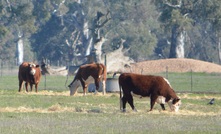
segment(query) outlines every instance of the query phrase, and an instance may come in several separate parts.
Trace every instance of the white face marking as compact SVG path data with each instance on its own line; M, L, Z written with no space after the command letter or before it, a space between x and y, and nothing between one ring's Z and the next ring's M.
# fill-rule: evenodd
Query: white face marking
M169 107L170 107L171 111L178 112L179 110L179 108L181 104L181 100L180 99L177 103L173 104L172 105L172 101L171 99L168 103Z
M70 94L71 96L75 94L78 88L81 84L80 80L75 80L72 84L72 86L71 84L69 88L70 90Z
M31 69L30 73L31 75L35 75L36 71L36 69Z
M36 65L32 63L31 65L30 63L30 67L36 67Z

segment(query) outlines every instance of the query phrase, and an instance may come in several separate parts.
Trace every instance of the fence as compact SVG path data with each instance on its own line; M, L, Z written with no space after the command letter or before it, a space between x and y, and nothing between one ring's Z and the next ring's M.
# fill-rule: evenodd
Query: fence
M158 74L152 74L155 75L159 75L164 77L168 79L170 82L175 91L182 92L206 92L217 93L221 93L221 88L220 84L221 78L221 74L217 73L199 73L193 72L181 73L165 72ZM74 77L75 76L58 76L46 75L42 75L41 81L39 85L39 90L44 90L63 91L67 91L69 90L67 86L70 84ZM0 82L0 90L18 90L18 66L13 66L15 67L7 67L1 68L0 73L1 71Z

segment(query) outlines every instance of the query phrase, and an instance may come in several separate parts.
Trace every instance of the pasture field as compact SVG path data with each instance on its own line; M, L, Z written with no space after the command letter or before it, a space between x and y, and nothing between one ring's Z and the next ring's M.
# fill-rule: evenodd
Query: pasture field
M101 94L95 95L89 92L87 96L82 96L82 92L74 96L69 96L69 92L66 83L68 84L73 80L73 76L66 77L64 76L42 76L41 82L39 85L39 93L32 92L26 93L23 88L22 93L18 93L18 80L17 75L4 75L0 77L0 133L7 134L46 134L51 133L55 134L84 133L96 134L129 133L151 133L182 133L220 133L221 129L221 86L219 85L221 78L221 74L193 73L192 77L190 73L174 73L164 74L163 72L162 76L167 77L175 91L176 91L181 98L182 104L179 112L177 113L170 112L166 104L166 111L162 111L159 104L156 104L153 111L149 112L147 111L150 109L149 98L134 98L134 102L138 112L133 112L127 103L127 113L122 113L119 109L119 93L109 93L104 96ZM210 105L206 104L213 98L215 98L215 105ZM195 92L202 92L200 93L193 93ZM187 93L192 91L192 93Z
M182 93L178 93L182 100L182 104L179 113L170 112L166 104L166 111L162 111L159 104L156 104L153 111L149 112L148 111L150 107L149 102L149 98L134 98L135 105L138 111L139 112L133 112L127 104L127 112L125 113L120 112L119 107L119 93L109 93L104 96L102 94L94 95L93 93L89 93L84 97L81 92L74 96L69 96L69 91L39 91L39 93L30 92L28 93L24 92L18 93L17 90L0 90L0 133L11 134L46 134L51 133L55 134L84 133L96 134L129 133L151 133L155 134L159 133L220 133L221 129L221 94L202 94ZM215 105L210 105L207 104L211 98L215 98Z

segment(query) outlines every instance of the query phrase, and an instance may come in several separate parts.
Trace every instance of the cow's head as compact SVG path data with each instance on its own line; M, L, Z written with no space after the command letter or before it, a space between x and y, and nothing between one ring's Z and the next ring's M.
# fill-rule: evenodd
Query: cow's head
M76 80L78 79L75 80L68 86L70 91L70 96L73 96L76 92L78 88L81 84L80 80Z
M31 83L37 83L35 81L35 77L34 77L36 73L36 69L39 68L39 65L37 65L33 63L29 63L28 65L29 69L28 70L31 77L30 76L31 80L30 78Z
M171 111L178 112L179 108L181 104L181 102L180 98L176 98L168 102L169 106L171 110Z
M29 72L31 75L35 75L36 71L36 68L40 67L38 66L40 65L36 65L33 63L29 63Z

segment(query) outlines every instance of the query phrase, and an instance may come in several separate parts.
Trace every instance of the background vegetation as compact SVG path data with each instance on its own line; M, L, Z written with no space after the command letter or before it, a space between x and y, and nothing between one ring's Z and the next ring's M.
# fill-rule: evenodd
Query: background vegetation
M103 52L109 52L119 47L118 43L121 38L125 39L124 48L130 48L127 54L136 61L171 57L171 48L174 44L173 38L174 32L172 29L175 28L177 32L185 31L185 47L185 57L219 63L220 24L221 11L220 7L221 1L217 0L162 0L113 0L109 1L105 0L98 0L88 1L82 0L78 1L68 0L18 0L0 0L0 59L4 61L10 60L15 62L17 58L16 46L21 38L24 44L25 51L24 61L40 60L43 58L50 60L52 64L56 65L58 61L63 64L70 62L76 65L78 60L82 60L78 54L85 57L86 47L84 42L74 42L77 36L79 31L84 31L83 24L88 24L88 31L92 27L93 21L96 17L98 11L105 14L109 11L111 20L100 30L100 35L108 39L103 46ZM72 44L68 46L67 41Z

